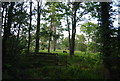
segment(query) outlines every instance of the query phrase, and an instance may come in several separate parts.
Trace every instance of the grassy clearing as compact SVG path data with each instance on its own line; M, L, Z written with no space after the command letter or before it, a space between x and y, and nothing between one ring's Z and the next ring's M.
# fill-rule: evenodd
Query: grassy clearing
M69 51L67 50L66 49L67 53L63 53L63 50L56 50L56 52L53 51L53 50L50 52L54 53L58 53L60 62L61 63L65 64L66 60L67 59L67 68L64 64L64 66L58 66L60 67L54 66L52 67L46 66L46 69L45 69L48 75L47 76L43 76L45 77L54 79L56 78L67 79L104 79L104 77L102 71L103 70L102 61L100 58L100 54L98 53L94 53L94 54L89 52L85 53L86 52L76 51L75 50L75 55L72 57L69 56ZM47 50L41 50L43 51L39 51L42 52L47 52ZM42 75L44 75L43 73ZM67 58L66 57L67 55Z
M18 63L14 66L17 68L11 68L14 69L13 74L17 75L16 76L16 78L29 78L46 79L104 79L103 70L104 69L102 64L102 60L100 58L100 54L98 53L88 53L77 51L75 51L75 55L73 57L69 56L69 51L67 50L68 53L63 53L63 51L62 50L58 50L55 52L52 51L52 53L58 53L59 59L59 64L61 65L51 66L46 66L48 65L40 67L41 66L37 67L33 65L32 64L33 61L34 63L35 59L28 60L24 55L19 59L19 63ZM41 50L43 51L39 51L42 52L47 52L47 50ZM33 66L33 68L28 68L29 66ZM9 77L6 73L5 75L7 75L9 79ZM66 65L67 62L67 66ZM38 59L39 61L39 58ZM67 61L66 60L67 58Z

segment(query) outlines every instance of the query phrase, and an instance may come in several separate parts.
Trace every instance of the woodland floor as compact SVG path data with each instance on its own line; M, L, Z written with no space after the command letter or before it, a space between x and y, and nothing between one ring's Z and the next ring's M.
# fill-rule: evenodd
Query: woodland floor
M69 56L69 53L61 53L63 52L59 50L55 52L58 53L58 58L57 63L59 64L54 65L49 63L47 64L42 63L41 59L38 57L33 58L29 58L24 55L19 56L17 59L17 61L19 57L19 61L16 62L18 63L12 63L15 65L9 64L7 64L8 68L3 74L3 79L11 79L15 78L20 79L105 79L106 77L105 69L100 58L100 54L98 53L88 53L77 51L76 51L74 56L72 57ZM53 63L55 62L50 61ZM44 60L46 60L45 58Z

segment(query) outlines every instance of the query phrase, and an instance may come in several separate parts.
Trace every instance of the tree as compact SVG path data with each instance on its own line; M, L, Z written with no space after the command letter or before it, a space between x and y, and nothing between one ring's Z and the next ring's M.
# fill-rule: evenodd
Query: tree
M41 49L44 50L45 48L48 49L47 46L48 48L47 42L49 39L49 27L46 25L49 23L44 23L46 24L41 24L40 39L41 37Z
M70 50L70 55L74 55L75 39L76 30L76 26L78 21L82 21L82 19L83 21L82 16L88 13L89 11L87 10L90 10L86 8L86 4L83 3L79 2L74 2L69 4L72 4L69 6L68 4L68 8L65 8L66 13L68 10L69 12L64 14L68 15L66 16L71 16L72 24L72 31L71 29L72 32L70 37L70 30L69 26L70 24L68 20L68 17L67 19L66 17L67 21L68 27L67 25L69 32L68 30L70 41L69 40L70 44L69 42ZM90 4L87 4L88 5L91 7L94 7ZM84 11L80 11L80 8L84 9L82 10ZM76 14L77 12L79 15L78 17ZM70 7L71 5L72 7L73 8ZM71 10L72 8L72 12ZM93 2L93 4L94 4L94 3ZM84 5L83 6L83 4L84 4Z
M16 16L15 20L19 26L18 25L18 30L17 39L19 39L20 35L20 30L21 26L23 23L23 21L25 21L24 17L26 17L27 13L26 15L26 11L25 13L23 9L24 2L22 3L18 3L18 7L20 4L20 10L18 9L20 11L16 12L15 12L14 16L16 13L17 18ZM19 16L18 14L19 12Z
M13 8L15 3L13 2L11 2L9 7L8 14L7 27L6 26L6 17L5 20L4 29L4 33L2 42L2 46L3 50L2 49L3 58L3 60L7 53L7 49L6 51L7 47L6 48L7 44L6 46L7 40L11 34L10 30L12 22L11 20L13 16L13 12L12 14ZM6 9L7 11L7 8ZM7 12L6 11L6 13L7 13Z
M69 50L71 50L71 40L70 27L70 23L69 18L71 15L70 7L70 3L67 2L67 5L65 7L65 13L67 24L67 28L69 41Z
M86 40L83 34L81 35L76 35L75 45L76 43L75 49L78 50L85 52L87 47L85 43Z
M32 2L30 2L30 21L28 33L28 54L30 54L30 45L31 37L30 33L31 29L31 26L32 22L31 24L32 18Z
M28 14L27 14L27 11L25 10L24 2L17 2L15 3L15 8L13 10L14 13L13 14L15 15L13 16L13 20L12 19L13 23L12 24L14 24L14 26L12 28L13 29L13 32L15 34L17 33L17 39L19 39L20 38L20 35L22 31L21 30L23 29L23 26L25 26L27 24L27 21L28 21ZM25 28L25 27L24 28Z
M88 22L82 25L81 26L80 28L81 32L85 33L88 39L88 43L91 38L93 42L94 40L95 42L95 39L97 31L98 25L90 22Z
M41 3L40 6L38 1L38 3L37 16L38 16L37 19L37 24L36 37L36 46L35 51L36 53L39 52L39 39L40 35L39 37L40 31L40 21L41 9ZM42 1L41 0L41 2L42 2Z
M105 66L110 72L111 73L111 69L110 58L111 53L110 44L111 46L110 42L111 44L110 38L111 32L110 31L110 27L109 29L110 25L110 16L109 12L110 8L110 3L106 2L102 2L100 3L101 5L101 28L100 26L101 34L101 41L102 47L101 51L103 54L103 58L104 56L103 61L103 62ZM109 77L110 79L111 75L110 73L110 77Z
M3 33L5 36L7 23L7 19L8 7L8 3L2 3L2 9L3 7L2 16L2 22L4 23L3 26L4 33ZM5 16L4 15L5 12ZM3 20L4 18L4 22ZM5 8L5 11L4 10Z
M98 41L98 37L97 37L98 30L97 30L99 26L98 26L98 24L95 24L91 22L88 22L82 25L81 25L80 30L81 30L81 32L85 33L87 38L87 42L88 42L88 44L87 47L89 51L92 51L92 52L97 52L98 49L97 48L99 48L99 46L97 41ZM96 47L98 47L96 48Z
M69 46L69 38L67 37L63 39L62 42L62 47L65 49L63 50L68 50Z
M58 26L59 28L61 24L60 25L60 20L62 17L64 15L59 13L63 11L60 9L61 5L60 7L61 3L56 2L52 3L47 2L46 5L47 9L42 10L44 11L44 16L45 18L43 19L49 22L50 22L49 27L49 33L48 31L49 35L48 48L48 52L50 52L50 50L52 38L53 36L54 44L54 52L56 49L57 40L59 37L59 32L58 34L59 30L57 33Z
M71 43L70 55L74 55L74 50L75 44L75 40L76 28L76 21L77 23L76 17L76 13L79 7L80 3L81 2L74 2L73 5L73 9L72 7L73 12L72 17L72 30Z

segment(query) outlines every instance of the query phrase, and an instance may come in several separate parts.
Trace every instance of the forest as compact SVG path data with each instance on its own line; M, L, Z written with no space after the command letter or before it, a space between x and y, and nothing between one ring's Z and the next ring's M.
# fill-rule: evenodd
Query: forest
M2 42L2 80L9 79L48 79L79 79L100 80L105 81L109 79L119 79L120 75L120 29L118 21L118 17L119 11L118 7L120 6L117 2L93 2L95 1L87 2L83 1L83 2L53 2L45 1L41 0L37 1L33 1L31 2L27 0L23 2L22 1L14 2L2 2L0 10L2 14L1 16L2 24L1 30Z

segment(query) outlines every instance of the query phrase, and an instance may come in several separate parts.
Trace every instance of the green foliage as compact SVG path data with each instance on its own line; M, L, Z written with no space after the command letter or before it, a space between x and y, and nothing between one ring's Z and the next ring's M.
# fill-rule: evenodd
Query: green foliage
M76 35L76 40L75 41L76 45L75 43L75 49L78 50L85 52L87 48L86 44L85 43L86 40L83 34L81 35Z
M100 27L98 25L90 22L86 22L88 23L83 24L80 28L81 31L86 34L89 39L93 39L95 36L97 32L97 28Z
M99 50L99 46L98 41L100 40L98 32L98 26L99 28L98 24L90 23L92 22L88 22L82 25L81 26L80 28L83 33L85 33L88 40L87 42L88 42L87 46L87 50L93 52L98 52ZM91 40L90 41L90 39L91 39Z
M69 40L67 36L62 42L64 50L66 47L66 50L69 46Z
M97 43L93 42L89 42L88 46L88 50L94 53L100 51L100 47Z
M89 2L85 3L86 7L85 7L88 13L90 13L93 18L99 18L99 12L98 12L100 9L100 4L96 2Z

